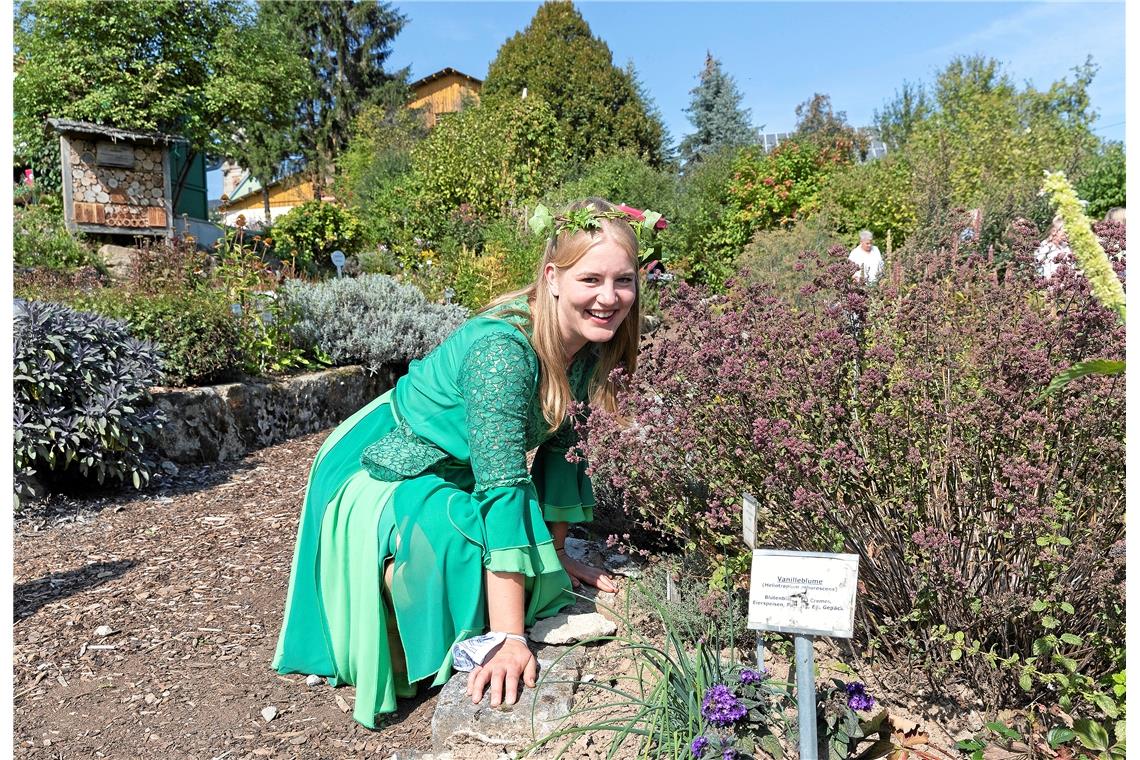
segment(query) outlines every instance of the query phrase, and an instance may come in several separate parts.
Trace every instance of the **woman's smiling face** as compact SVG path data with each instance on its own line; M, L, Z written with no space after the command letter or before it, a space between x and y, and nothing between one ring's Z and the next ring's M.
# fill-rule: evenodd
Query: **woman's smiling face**
M568 360L589 342L602 343L611 340L633 306L637 295L637 271L628 253L604 232L576 263L565 269L559 269L553 264L547 264L545 272L547 284L557 299L557 311L564 352Z

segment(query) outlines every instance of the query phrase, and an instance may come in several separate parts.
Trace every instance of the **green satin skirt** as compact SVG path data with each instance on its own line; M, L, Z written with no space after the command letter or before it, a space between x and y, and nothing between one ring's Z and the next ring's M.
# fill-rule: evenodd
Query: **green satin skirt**
M388 391L338 426L319 449L313 464L300 521L282 627L272 667L279 672L326 675L334 686L348 684L357 687L353 718L366 727L376 728L376 714L396 711L396 697L414 694L417 681L439 686L451 677L451 648L455 642L484 633L488 626L484 580L484 568L522 570L527 591L526 624L554 614L573 603L569 579L555 553L538 502L527 499L514 536L493 543L517 548L488 552L486 544L487 516L472 493L475 481L469 468L458 464L400 481L376 480L360 467L362 450L396 426ZM393 613L407 664L407 679L394 675L387 633ZM394 562L390 606L381 594L382 568L389 558ZM504 531L503 521L494 520L494 531Z

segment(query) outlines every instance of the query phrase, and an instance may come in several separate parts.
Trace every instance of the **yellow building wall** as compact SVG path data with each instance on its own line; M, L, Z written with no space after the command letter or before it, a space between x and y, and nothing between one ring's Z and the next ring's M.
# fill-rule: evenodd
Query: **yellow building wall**
M410 102L408 107L412 109L424 108L425 122L429 128L434 126L438 115L460 111L464 96L473 97L478 101L479 89L468 80L455 74L450 74L430 82L418 88L415 94L415 99Z
M294 207L315 198L312 181L306 180L290 183L288 179L269 188L270 208L285 206ZM265 208L261 191L257 191L228 204L225 209L226 213L250 210L260 210Z

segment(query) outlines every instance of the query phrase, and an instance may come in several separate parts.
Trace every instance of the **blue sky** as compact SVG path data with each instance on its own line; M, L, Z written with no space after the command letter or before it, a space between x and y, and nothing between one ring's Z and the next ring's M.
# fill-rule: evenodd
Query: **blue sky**
M1015 81L1045 88L1091 56L1100 69L1091 89L1092 104L1100 116L1094 128L1105 138L1124 140L1125 100L1124 3L856 2L622 2L576 2L594 35L609 44L616 65L623 66L631 60L652 95L676 144L691 128L684 112L708 50L720 60L725 71L734 77L755 125L771 132L792 130L795 106L821 91L857 126L872 124L874 114L905 80L928 82L956 55L979 53L998 59ZM409 21L394 42L388 68L410 67L412 81L448 66L482 79L502 43L529 23L540 2L394 2ZM220 179L212 177L212 197L220 193Z

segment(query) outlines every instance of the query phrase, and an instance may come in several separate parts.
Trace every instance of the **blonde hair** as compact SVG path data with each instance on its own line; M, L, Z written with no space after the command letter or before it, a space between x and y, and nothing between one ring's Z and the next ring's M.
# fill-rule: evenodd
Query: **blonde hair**
M565 231L548 239L533 282L528 287L499 296L479 312L483 313L523 296L527 298L532 331L529 337L541 366L538 392L544 416L552 432L562 424L573 398L567 375L556 301L546 286L545 269L549 263L561 271L574 266L599 239L598 235L605 235L627 254L635 273L638 267L638 241L630 224L622 219L599 218L600 230ZM600 355L589 385L590 404L616 413L618 385L609 377L613 370L621 366L629 375L635 372L640 334L640 279L635 276L635 298L631 309L611 340L600 345ZM600 212L617 212L617 207L602 198L587 198L570 204L563 213L591 207ZM504 315L518 312L503 310Z

